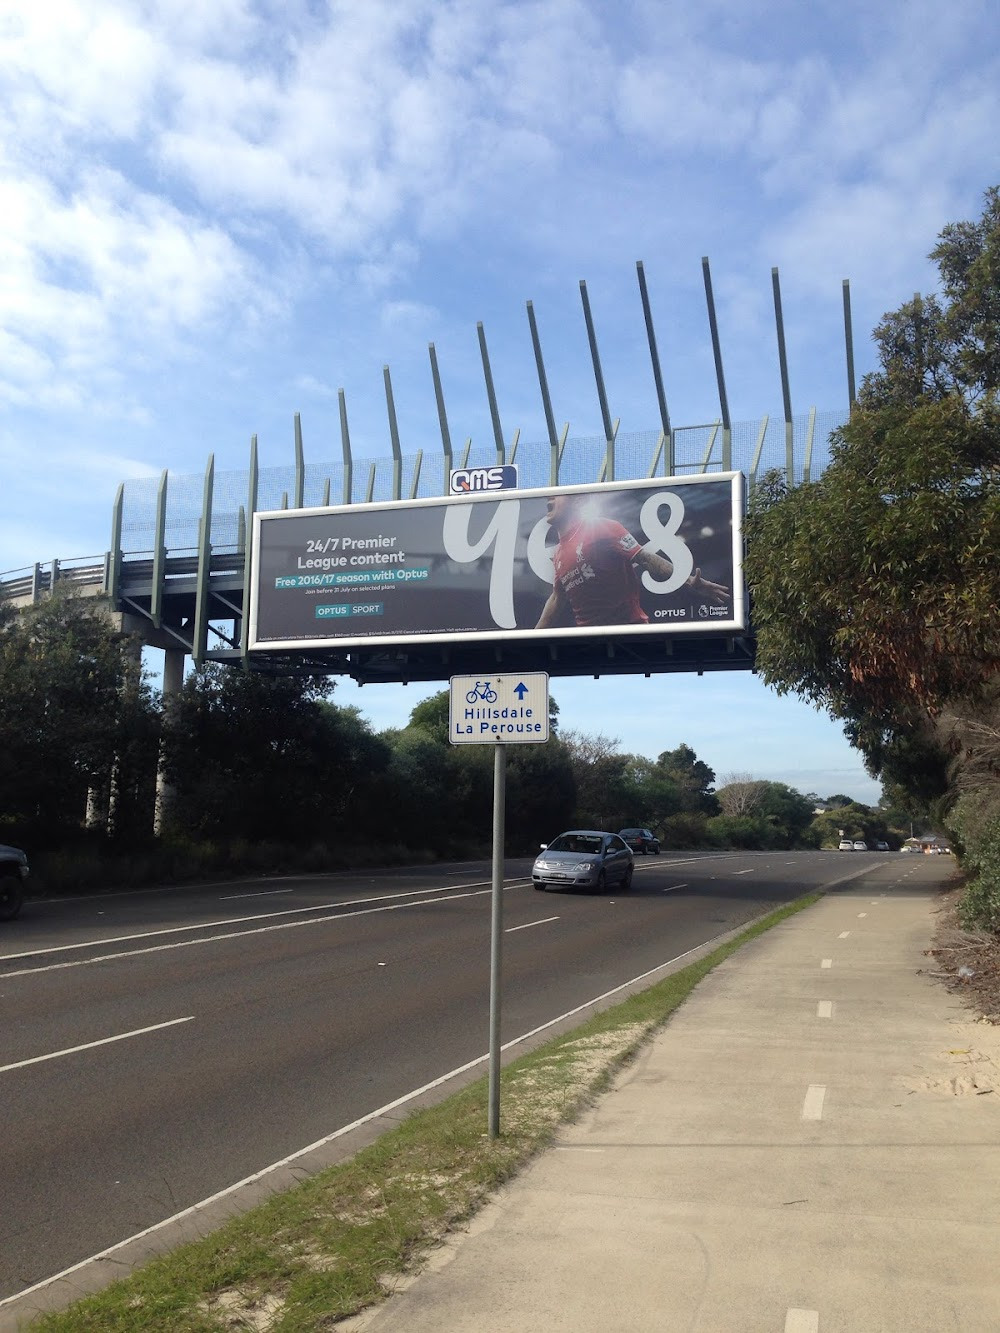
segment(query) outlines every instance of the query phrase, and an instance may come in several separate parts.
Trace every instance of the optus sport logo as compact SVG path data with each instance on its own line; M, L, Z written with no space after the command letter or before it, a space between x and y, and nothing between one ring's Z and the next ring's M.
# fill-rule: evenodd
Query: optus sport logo
M457 469L450 472L449 490L452 495L465 495L475 493L492 492L517 489L518 481L518 473L516 464Z

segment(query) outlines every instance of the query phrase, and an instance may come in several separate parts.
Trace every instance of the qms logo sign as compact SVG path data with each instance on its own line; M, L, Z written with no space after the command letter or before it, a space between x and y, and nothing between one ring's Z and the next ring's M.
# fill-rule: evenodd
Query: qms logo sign
M450 472L450 494L461 495L517 489L518 481L517 465L510 465L456 469Z

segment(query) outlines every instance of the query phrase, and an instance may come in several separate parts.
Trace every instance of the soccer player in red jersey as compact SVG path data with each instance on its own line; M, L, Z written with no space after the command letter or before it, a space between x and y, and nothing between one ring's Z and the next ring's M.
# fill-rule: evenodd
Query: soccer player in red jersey
M662 581L673 574L673 563L665 556L646 550L625 527L613 519L584 515L581 504L591 498L585 495L557 494L547 500L547 520L559 539L553 555L554 583L535 628L544 629L559 621L567 605L577 626L649 623L640 603L640 572L643 568ZM687 581L687 586L715 600L729 601L729 592L724 586L704 580L697 568Z

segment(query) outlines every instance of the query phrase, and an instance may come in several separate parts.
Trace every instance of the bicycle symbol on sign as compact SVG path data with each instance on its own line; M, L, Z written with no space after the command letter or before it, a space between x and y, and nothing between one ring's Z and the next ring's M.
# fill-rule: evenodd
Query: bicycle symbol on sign
M477 681L475 687L466 696L467 703L473 704L479 700L488 703L493 703L497 702L498 696L495 690L491 688L490 681L486 680L481 682Z

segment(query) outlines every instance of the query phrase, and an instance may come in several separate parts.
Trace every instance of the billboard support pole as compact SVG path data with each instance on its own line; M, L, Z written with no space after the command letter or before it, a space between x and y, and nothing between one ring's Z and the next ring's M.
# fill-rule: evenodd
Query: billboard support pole
M489 1100L489 1139L494 1140L500 1136L500 1063L501 985L503 918L503 897L505 815L506 747L499 742L494 749L494 778L491 925L490 994Z
M615 481L615 433L612 426L603 377L587 289L585 280L580 280L580 289L599 400L605 434L606 448L605 479L609 482Z
M338 396L342 443L343 467L343 481L342 502L349 505L352 501L353 479L353 464L346 406L346 399L344 389L339 389Z
M772 267L772 282L782 389L785 426L786 464L786 480L789 487L794 486L794 435L782 310L778 267Z
M477 324L477 330L492 422L496 451L496 463L502 466L505 462L505 447L487 348L483 323L480 320Z
M443 494L450 494L450 475L453 465L453 452L445 405L434 342L429 344L429 353L444 456L443 481Z
M389 366L385 365L383 369L393 462L392 481L392 500L398 500L402 499L402 459L398 428L391 383Z
M732 471L731 446L731 422L725 382L716 312L708 257L704 256L702 260L703 275L720 401L720 409L723 431L723 453L722 470ZM671 457L672 468L674 461Z

